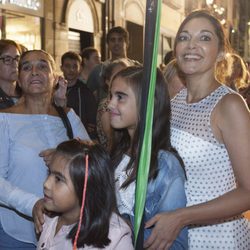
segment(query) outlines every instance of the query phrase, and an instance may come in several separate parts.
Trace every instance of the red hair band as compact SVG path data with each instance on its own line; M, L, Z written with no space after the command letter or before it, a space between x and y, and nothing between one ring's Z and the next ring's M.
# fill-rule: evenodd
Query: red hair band
M83 213L85 204L86 192L87 187L88 173L88 155L89 154L85 155L85 175L83 191L82 200L81 208L80 213L80 217L78 226L74 241L73 248L73 250L77 250L77 240L78 240L81 227L83 217Z

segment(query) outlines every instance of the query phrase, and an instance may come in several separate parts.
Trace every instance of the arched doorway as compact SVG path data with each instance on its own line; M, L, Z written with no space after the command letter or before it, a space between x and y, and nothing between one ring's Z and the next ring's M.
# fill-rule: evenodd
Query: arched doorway
M73 0L69 6L68 11L68 29L69 27L68 36L68 44L69 50L75 51L76 52L80 52L83 48L94 45L94 20L91 7L90 6L87 1L83 0Z

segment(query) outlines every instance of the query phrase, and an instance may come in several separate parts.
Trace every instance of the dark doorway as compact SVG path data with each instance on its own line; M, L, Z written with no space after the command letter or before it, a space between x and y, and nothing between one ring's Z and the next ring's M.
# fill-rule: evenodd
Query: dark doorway
M143 26L139 25L129 21L126 21L126 27L129 33L129 38L130 42L128 50L128 57L132 59L136 60L142 63L143 61L143 45L144 47L143 41L144 43L143 36Z
M68 40L69 46L69 50L74 51L80 53L81 50L87 47L95 45L94 44L94 42L93 33L82 31L70 28L69 31L69 36Z

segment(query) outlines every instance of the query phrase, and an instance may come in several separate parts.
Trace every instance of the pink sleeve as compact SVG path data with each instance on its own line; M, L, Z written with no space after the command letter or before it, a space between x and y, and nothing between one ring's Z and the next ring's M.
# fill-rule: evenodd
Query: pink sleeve
M128 232L128 233L121 235L120 236L120 237L116 243L118 244L116 244L114 249L121 250L133 250L134 248L132 242L131 232Z
M119 217L117 215L113 215L111 219L109 235L109 239L111 240L111 244L109 245L107 249L127 250L133 250L134 248L132 243L132 239L131 230L127 224Z

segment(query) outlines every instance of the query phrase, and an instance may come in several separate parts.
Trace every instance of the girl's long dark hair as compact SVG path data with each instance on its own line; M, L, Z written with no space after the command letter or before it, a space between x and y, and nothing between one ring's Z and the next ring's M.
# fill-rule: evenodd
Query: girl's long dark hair
M85 157L87 153L89 158L88 171L88 178L85 205L83 215L83 219L79 236L77 243L77 247L92 246L98 248L103 248L111 243L108 237L110 222L112 212L116 211L116 206L113 175L110 170L110 159L108 153L103 149L101 145L96 144L90 145L79 141L75 139L59 144L56 150L56 153L62 155L69 160L69 173L75 189L75 192L79 200L79 205L81 208L83 188L85 175ZM76 234L78 222L69 233L68 238L72 240L72 245Z
M115 130L113 140L111 152L112 160L112 164L114 168L118 166L124 154L129 153L131 159L126 170L129 170L130 174L127 180L123 183L122 187L126 187L136 179L136 174L138 166L134 166L136 162L138 162L139 133L140 119L141 114L140 113L141 97L142 89L144 85L142 81L143 77L143 67L131 66L117 73L112 80L119 78L121 78L126 81L127 85L133 89L137 101L138 119L138 124L132 142L126 129ZM165 79L161 71L157 68L157 73L155 93L152 138L152 143L151 160L149 174L149 179L153 179L156 178L158 171L158 162L157 157L160 149L171 152L176 155L184 168L182 160L175 149L171 146L170 135L170 125L171 113L170 100Z

